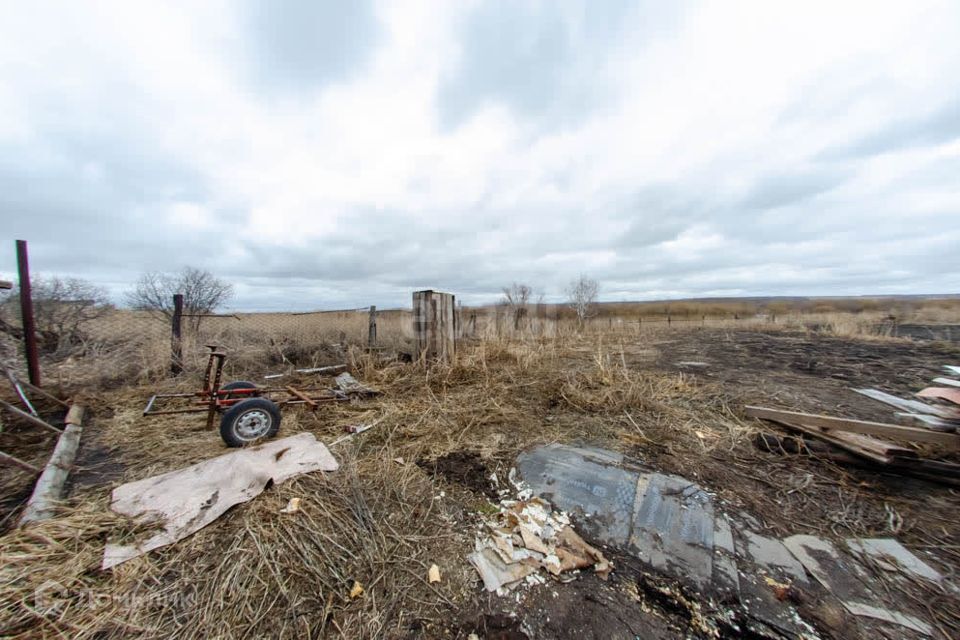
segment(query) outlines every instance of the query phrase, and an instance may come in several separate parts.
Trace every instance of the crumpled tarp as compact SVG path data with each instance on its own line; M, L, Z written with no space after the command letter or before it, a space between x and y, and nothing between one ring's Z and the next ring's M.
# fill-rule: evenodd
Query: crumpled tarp
M329 450L310 433L303 433L238 450L174 471L122 485L113 490L111 510L143 522L158 522L162 527L146 540L131 544L107 543L101 568L108 569L155 549L183 539L214 521L231 507L250 500L260 494L271 480L275 485L301 474L316 471L334 471L339 467Z

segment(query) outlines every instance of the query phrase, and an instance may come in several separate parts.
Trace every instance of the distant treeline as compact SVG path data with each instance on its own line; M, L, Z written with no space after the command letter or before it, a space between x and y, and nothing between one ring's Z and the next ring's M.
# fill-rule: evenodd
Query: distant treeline
M639 302L605 302L596 304L592 315L596 318L639 318L662 319L669 317L679 319L720 318L749 318L761 315L781 317L796 314L863 313L881 313L897 318L908 316L922 310L960 312L960 297L931 298L911 297L853 297L847 298L830 297L826 298L781 298L688 300ZM528 313L534 317L539 313L554 318L575 318L574 310L566 304L528 304ZM491 311L497 307L493 305L477 308Z

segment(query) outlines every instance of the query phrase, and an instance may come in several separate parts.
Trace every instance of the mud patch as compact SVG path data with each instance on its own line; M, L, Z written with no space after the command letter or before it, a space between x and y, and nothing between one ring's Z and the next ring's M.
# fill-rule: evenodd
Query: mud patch
M422 459L417 461L417 465L432 475L439 476L450 482L464 486L476 493L481 494L492 500L497 500L498 496L490 482L488 469L478 453L473 451L456 451L432 460Z

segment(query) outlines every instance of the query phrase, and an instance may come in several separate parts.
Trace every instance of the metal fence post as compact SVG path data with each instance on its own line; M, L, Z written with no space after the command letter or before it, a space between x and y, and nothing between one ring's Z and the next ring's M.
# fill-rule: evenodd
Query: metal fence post
M175 376L180 374L183 370L182 347L182 326L181 328L183 309L183 294L173 294L174 309L172 317L171 330L171 374Z
M35 321L32 300L27 244L26 240L16 240L16 247L19 283L19 290L22 324L24 337L25 353L30 383L36 386L41 386L41 378L37 345Z

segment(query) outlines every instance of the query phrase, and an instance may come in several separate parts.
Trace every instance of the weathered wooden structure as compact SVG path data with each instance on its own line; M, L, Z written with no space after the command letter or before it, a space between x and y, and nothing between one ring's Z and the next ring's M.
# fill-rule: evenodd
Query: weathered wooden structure
M413 292L413 318L416 349L414 356L419 360L430 360L451 361L454 355L457 330L457 318L454 294L425 290Z

